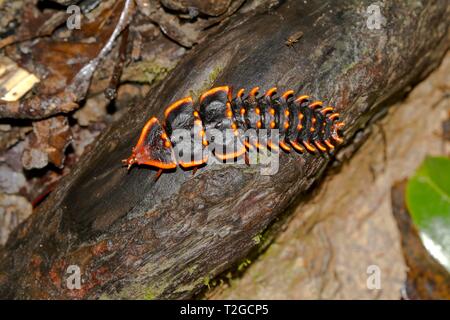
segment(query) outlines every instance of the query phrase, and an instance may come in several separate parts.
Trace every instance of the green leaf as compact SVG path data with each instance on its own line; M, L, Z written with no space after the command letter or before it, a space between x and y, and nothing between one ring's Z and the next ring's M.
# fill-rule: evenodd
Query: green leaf
M446 268L450 270L450 159L443 157L427 157L419 168L416 173L408 182L406 192L406 204L414 222L420 231L422 239L427 248L433 256L443 264Z

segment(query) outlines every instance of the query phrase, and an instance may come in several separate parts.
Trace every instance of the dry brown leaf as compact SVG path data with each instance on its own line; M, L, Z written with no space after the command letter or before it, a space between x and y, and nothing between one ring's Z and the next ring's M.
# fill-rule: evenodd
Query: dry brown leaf
M81 30L74 31L72 37L69 41L49 40L40 39L30 49L32 54L22 63L30 65L35 65L47 71L48 75L37 89L36 95L17 102L11 102L0 100L0 118L16 118L41 119L59 113L66 113L78 108L77 102L85 98L91 82L92 77L99 64L111 50L118 36L127 25L134 11L134 2L130 0L117 1L112 7L104 10L99 18L82 26Z
M68 124L67 118L63 116L57 116L44 120L38 121L33 123L33 131L27 138L27 146L24 151L22 157L22 164L25 169L42 168L51 163L60 168L63 167L65 156L64 151L71 141L71 133Z
M56 28L65 22L68 15L65 11L60 11L48 9L42 12L36 7L37 1L28 1L23 9L21 21L22 21L15 34L2 39L0 39L0 48L2 48L13 43L31 39L38 37L47 36L52 34Z

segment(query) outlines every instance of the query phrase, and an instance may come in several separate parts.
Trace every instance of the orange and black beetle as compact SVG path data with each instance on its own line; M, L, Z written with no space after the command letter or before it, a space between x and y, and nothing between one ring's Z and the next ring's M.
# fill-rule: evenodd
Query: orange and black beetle
M212 141L205 132L212 129L223 131L230 130L235 133L236 139L233 148L215 148L213 153L216 158L223 161L244 156L249 149L267 147L273 151L277 151L279 147L286 152L290 152L292 148L299 152L330 152L342 141L339 132L345 124L338 120L339 115L332 106L324 106L323 101L315 101L306 95L294 96L294 90L288 90L280 96L276 96L277 88L272 88L266 91L264 95L258 95L259 88L255 87L244 97L244 89L240 89L234 98L230 86L214 87L200 96L198 108L195 108L193 99L189 97L178 100L166 108L164 122L162 126L156 117L152 117L143 128L140 137L129 158L122 161L129 168L135 164L152 166L160 170L173 169L179 165L184 168L195 168L208 162L208 153L203 152ZM279 141L275 143L269 139L263 143L246 138L240 133L249 129L253 129L257 131L263 129L279 129ZM189 130L191 139L199 142L190 146L191 154L187 157L182 158L173 150L177 145L191 142L176 140L172 133L178 129Z

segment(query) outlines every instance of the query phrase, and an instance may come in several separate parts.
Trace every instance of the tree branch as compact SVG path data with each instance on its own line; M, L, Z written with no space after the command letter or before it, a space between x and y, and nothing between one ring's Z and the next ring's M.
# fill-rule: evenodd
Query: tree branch
M371 2L341 1L337 2L313 1L285 1L281 6L266 13L250 18L235 16L224 31L200 45L138 106L107 131L80 164L32 217L26 221L13 233L1 254L0 265L0 296L19 298L188 298L198 292L210 278L222 272L244 257L257 245L253 238L271 224L297 196L306 191L320 177L330 158L318 155L281 154L279 172L272 176L260 175L260 167L240 165L208 166L199 170L195 176L182 170L164 175L155 183L153 171L142 168L127 172L121 167L120 160L127 157L145 121L154 114L161 117L164 107L191 92L196 96L212 85L229 84L235 88L259 86L265 89L275 85L280 89L293 89L328 101L340 111L346 124L345 136L349 144L353 134L386 106L386 101L394 99L438 65L449 44L448 21L449 8L444 1L422 1L421 5L387 1L382 11L387 24L378 31L367 28L364 12ZM83 282L82 290L68 290L65 283L66 267L75 264L81 267ZM284 44L289 35L302 30L304 35L291 49Z

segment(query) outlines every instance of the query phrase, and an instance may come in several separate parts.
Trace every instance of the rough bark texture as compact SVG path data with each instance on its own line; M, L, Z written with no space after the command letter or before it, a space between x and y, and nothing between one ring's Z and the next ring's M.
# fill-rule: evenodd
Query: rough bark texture
M420 242L402 221L397 228L391 204L391 186L397 182L412 176L426 156L450 155L450 140L444 141L443 123L448 119L450 110L450 51L440 67L411 91L406 99L389 107L387 116L361 132L359 140L364 142L349 160L337 170L328 170L326 178L315 188L306 201L302 201L279 223L283 228L265 251L249 264L242 276L231 280L217 281L218 286L206 293L207 298L226 299L401 299L408 269L408 279L423 276L418 272L411 272L412 267L409 258L424 271L428 268L422 264L425 249L416 245L411 248L408 244ZM381 276L380 288L368 288L367 283L371 266L377 266ZM257 238L262 242L270 242L274 227L267 233ZM417 253L416 258L406 257L407 252ZM420 298L433 298L432 293L420 296ZM437 293L434 297L441 298L442 294ZM427 286L432 292L436 288ZM408 293L407 298L415 298Z
M247 255L257 244L254 238L269 226L293 200L319 179L330 159L323 156L290 154L281 156L279 173L270 177L259 175L260 168L242 165L206 166L195 175L181 170L162 176L155 184L154 173L146 169L135 169L128 173L120 165L120 160L127 157L146 119L153 114L161 116L163 108L171 101L191 93L195 95L214 84L231 84L236 88L258 85L265 89L276 84L281 89L292 88L298 92L309 93L333 103L342 114L347 125L345 135L349 144L353 134L383 109L387 100L395 98L436 66L449 45L447 16L450 10L445 1L423 1L411 3L386 2L382 11L387 24L379 30L367 29L365 12L371 2L349 1L332 2L316 1L288 1L264 14L246 20L232 21L225 31L197 47L156 89L152 90L141 105L130 108L130 112L102 136L90 153L32 217L16 229L1 253L0 274L0 297L25 298L187 298L198 292L210 278L225 270ZM66 268L74 264L81 267L83 281L82 290L69 290L66 286ZM303 37L292 49L284 45L285 39L301 29Z

